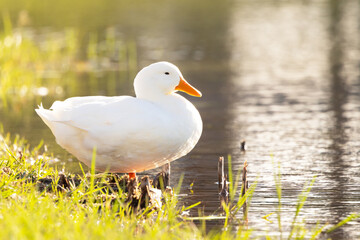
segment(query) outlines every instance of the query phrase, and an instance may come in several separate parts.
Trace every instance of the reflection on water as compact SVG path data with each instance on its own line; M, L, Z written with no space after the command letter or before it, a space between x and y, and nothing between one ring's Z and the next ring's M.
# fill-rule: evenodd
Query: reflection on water
M245 136L251 148L246 157L251 167L252 162L256 168L252 173L261 179L250 210L249 221L255 221L264 229L276 228L276 224L271 224L256 220L269 213L276 199L271 173L272 169L271 152L281 163L283 178L284 196L285 228L291 221L296 197L305 182L314 175L318 176L317 181L302 215L307 222L314 223L324 218L336 223L350 213L358 211L360 205L359 196L359 151L360 139L358 126L360 101L359 82L359 5L354 2L331 1L310 5L302 3L294 4L270 5L260 8L254 4L246 5L247 9L240 5L233 25L236 50L232 56L232 65L235 70L233 81L240 91L237 98L241 101L230 108L235 111L234 115L242 126L241 137ZM336 238L352 238L356 232L345 228L331 235Z
M248 176L250 183L258 177L258 184L249 210L249 225L266 233L277 227L275 214L268 218L274 223L266 222L262 217L276 211L277 199L274 185L272 160L280 161L283 183L283 211L284 229L287 230L294 214L297 197L306 181L317 175L317 179L301 216L308 224L326 223L334 224L353 212L358 212L360 208L360 51L360 3L355 0L339 1L331 0L313 2L303 1L284 2L250 1L227 2L215 1L209 5L207 1L182 1L172 4L160 1L161 9L146 4L138 9L134 6L101 7L100 12L109 11L109 15L96 22L97 13L93 12L91 20L88 24L85 17L77 24L85 33L91 29L98 29L100 33L110 25L116 29L119 37L125 36L135 39L140 67L154 61L167 59L178 65L187 79L203 92L203 98L199 99L188 97L197 107L202 115L204 123L204 132L199 144L187 157L172 164L173 183L185 172L183 192L189 194L182 199L187 205L201 201L207 215L219 209L219 200L217 190L217 160L220 155L232 154L235 170L241 168L244 160L249 161ZM69 73L69 78L76 83L72 89L65 89L63 98L78 95L94 95L133 94L132 81L135 74L122 71L111 71L100 74L90 73ZM32 110L39 102L30 102L10 113L0 108L1 119L6 130L22 134L34 144L43 138L61 159L67 159L71 157L57 146L50 132ZM359 236L359 220L333 233L330 237L352 239ZM249 148L245 155L241 155L239 147L241 139L246 139ZM42 99L47 107L55 99L52 95ZM67 164L76 171L77 161ZM74 15L70 14L67 24L72 24ZM193 182L193 194L186 189ZM53 26L62 27L61 23L53 20ZM212 226L220 223L215 221L208 224Z

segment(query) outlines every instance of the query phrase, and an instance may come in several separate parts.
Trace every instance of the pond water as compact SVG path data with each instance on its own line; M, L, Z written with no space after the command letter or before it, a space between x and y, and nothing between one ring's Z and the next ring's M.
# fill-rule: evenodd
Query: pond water
M280 162L282 177L283 199L283 229L287 231L295 212L296 203L305 183L318 176L300 216L309 224L323 223L335 224L354 212L360 212L360 2L355 0L335 1L215 1L211 3L205 1L183 1L175 3L160 1L158 6L124 4L117 6L103 4L99 7L95 1L91 1L87 12L81 10L82 6L64 16L62 22L58 18L63 13L61 7L55 9L53 15L46 14L47 6L41 5L28 10L34 29L50 26L50 31L70 26L79 27L85 36L88 31L97 31L100 36L110 27L117 32L117 37L130 39L136 43L138 69L154 61L167 60L178 65L186 79L203 92L203 98L186 97L195 104L203 117L204 131L199 143L189 155L172 163L172 184L176 183L180 175L184 174L182 201L189 205L201 201L201 206L207 215L213 214L219 207L217 180L217 163L219 156L231 155L235 172L242 167L244 160L248 162L248 180L252 183L258 181L249 212L249 226L258 230L253 234L258 235L277 229L276 214L271 215L268 222L261 217L276 211L278 201L275 188L273 162ZM78 171L78 162L57 145L50 131L36 115L33 110L39 102L31 100L12 110L0 109L0 121L4 126L5 132L18 133L28 139L33 146L43 138L49 149L73 171ZM66 90L62 96L45 96L42 100L46 108L56 99L82 95L133 95L132 80L137 71L107 70L95 72L69 72L70 81L77 81L76 88ZM330 234L333 239L352 239L360 237L360 221L359 219ZM239 147L242 139L246 140L248 151L242 155ZM221 221L209 221L208 226L218 226ZM23 10L14 6L11 11ZM192 191L187 189L193 183Z

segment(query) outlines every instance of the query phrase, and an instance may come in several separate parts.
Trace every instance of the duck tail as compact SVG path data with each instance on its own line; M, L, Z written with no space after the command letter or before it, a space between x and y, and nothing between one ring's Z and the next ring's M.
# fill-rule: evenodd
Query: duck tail
M52 111L44 108L41 102L37 109L35 109L36 112L47 125L49 125L49 122L54 120L53 113Z

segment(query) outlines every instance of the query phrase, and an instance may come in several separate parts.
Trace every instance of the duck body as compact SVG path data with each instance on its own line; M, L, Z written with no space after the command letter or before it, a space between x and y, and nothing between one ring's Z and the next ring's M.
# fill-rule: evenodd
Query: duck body
M101 96L79 97L70 98L63 101L56 101L49 110L40 106L36 111L52 132L56 138L57 143L87 165L91 165L94 148L96 149L96 170L123 173L133 173L155 168L184 156L192 150L200 138L202 131L202 121L199 113L192 103L174 91L163 90L167 94L160 94L153 82L149 88L143 88L142 80L147 77L151 81L151 74L141 75L141 71L135 79L135 90L137 97L126 96L108 97ZM155 71L154 78L160 74ZM160 68L161 71L171 71L165 68L165 70ZM175 70L172 75L177 75ZM155 86L155 91L150 89ZM165 62L166 67L170 64Z

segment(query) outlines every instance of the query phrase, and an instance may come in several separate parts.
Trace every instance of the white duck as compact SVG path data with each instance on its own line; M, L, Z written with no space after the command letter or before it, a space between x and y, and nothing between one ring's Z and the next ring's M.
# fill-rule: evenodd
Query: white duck
M185 81L179 69L173 64L166 62L157 62L142 69L135 78L134 83L136 98L129 96L106 97L102 96L76 97L54 102L49 111L41 106L35 110L55 135L57 143L87 165L91 165L93 149L96 148L96 170L123 173L129 173L130 177L134 177L135 173L154 168L182 157L192 150L200 138L202 131L202 122L199 112L189 101L175 92L183 91L193 96L201 97L201 93Z

